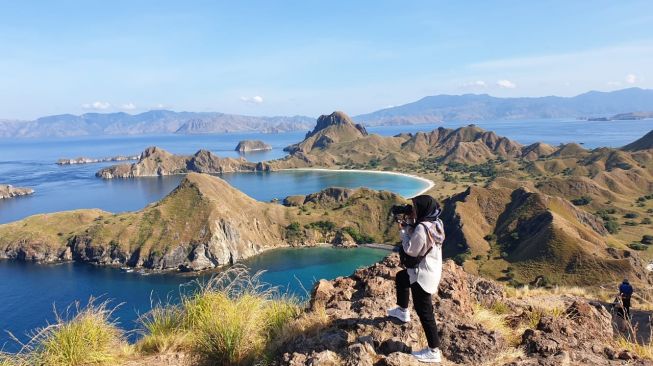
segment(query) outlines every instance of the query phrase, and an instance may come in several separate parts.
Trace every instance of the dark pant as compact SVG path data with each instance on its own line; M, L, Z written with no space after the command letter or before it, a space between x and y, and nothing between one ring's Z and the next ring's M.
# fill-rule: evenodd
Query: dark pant
M630 314L631 300L630 296L622 296L622 302L625 312L626 317L629 318L630 318Z
M408 308L410 296L409 291L412 292L414 308L420 320L426 336L429 347L434 348L439 347L439 338L434 313L432 298L431 294L427 293L417 282L410 284L409 276L406 270L398 272L395 279L396 285L397 305L403 308Z

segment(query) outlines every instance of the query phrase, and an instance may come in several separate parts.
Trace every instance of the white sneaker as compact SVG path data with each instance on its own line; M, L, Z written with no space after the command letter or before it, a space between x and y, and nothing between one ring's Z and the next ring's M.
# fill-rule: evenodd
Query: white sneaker
M396 308L389 309L387 310L387 314L389 317L393 317L398 319L403 322L406 323L410 322L410 312L406 310L407 311L403 311L400 307L394 307Z
M433 350L428 347L420 351L414 352L412 354L418 361L428 363L440 363L442 360L441 352L438 347Z

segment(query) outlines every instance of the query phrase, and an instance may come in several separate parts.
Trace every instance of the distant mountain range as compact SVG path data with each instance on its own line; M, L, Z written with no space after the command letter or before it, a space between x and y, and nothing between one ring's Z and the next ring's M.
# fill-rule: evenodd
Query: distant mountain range
M406 124L435 123L445 121L468 121L512 119L581 118L603 117L623 113L647 111L653 111L653 90L637 88L631 88L610 92L591 91L574 97L563 97L551 96L543 97L499 98L484 94L447 95L427 96L415 102L353 117L354 121L368 125L395 125Z
M257 132L270 133L294 131L299 130L303 131L311 129L315 123L315 119L310 117L298 116L259 117L227 114L212 112L177 112L166 110L154 110L134 115L123 113L88 113L81 115L66 114L43 117L33 121L14 121L0 120L0 137L36 138L41 137L61 137L107 135L167 134L171 133L190 134L236 132Z
M653 90L630 88L611 92L592 91L573 97L560 97L498 98L486 94L442 95L425 97L415 102L353 117L354 121L368 126L431 123L446 121L457 121L472 122L481 120L569 118L593 118L624 114L651 115L646 113L638 114L633 112L653 112ZM166 110L154 110L134 115L123 113L88 113L81 115L66 114L43 117L33 121L0 120L0 138L70 137L75 136L111 135L164 134L172 133L189 134L236 132L259 132L268 133L311 130L317 121L312 117L298 116L257 117L210 112L177 112Z

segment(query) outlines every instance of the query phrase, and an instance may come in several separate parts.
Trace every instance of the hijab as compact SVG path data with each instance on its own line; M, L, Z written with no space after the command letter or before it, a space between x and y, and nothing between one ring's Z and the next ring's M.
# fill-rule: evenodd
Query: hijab
M441 213L441 209L439 204L432 196L428 195L420 195L412 198L413 206L415 207L416 215L416 224L425 221L434 221L438 219Z

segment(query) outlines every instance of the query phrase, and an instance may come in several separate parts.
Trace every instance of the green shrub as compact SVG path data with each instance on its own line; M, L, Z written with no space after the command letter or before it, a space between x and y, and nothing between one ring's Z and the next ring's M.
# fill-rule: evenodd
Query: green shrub
M375 239L372 237L368 235L360 233L356 228L350 227L346 227L342 229L344 230L343 231L350 235L354 241L358 244L365 244L374 243Z
M646 244L653 244L653 235L643 235L641 242L641 243Z
M577 206L581 206L589 204L592 202L592 198L587 196L584 196L571 200L572 203Z
M652 223L651 219L647 217L648 218L643 218L641 222L641 224L648 225Z
M607 229L609 233L614 234L618 233L620 229L619 223L615 220L605 221L604 224L605 228Z
M635 213L626 213L624 216L624 218L630 219L634 219L639 217L639 214Z
M624 222L624 225L629 226L637 226L638 224L637 222L633 221L628 221Z
M331 231L335 229L336 225L336 224L330 221L326 220L324 220L315 222L309 224L310 227L318 230L322 232L322 233L326 233Z
M465 261L466 261L471 257L471 253L470 252L466 252L464 253L460 253L456 255L452 258L455 263L461 266L463 265Z
M497 238L496 234L492 233L490 233L484 237L485 240L489 242L492 241L496 241Z
M639 243L630 243L632 244L628 244L628 248L629 247L634 250L642 251L647 249L648 248L647 245L646 245Z

